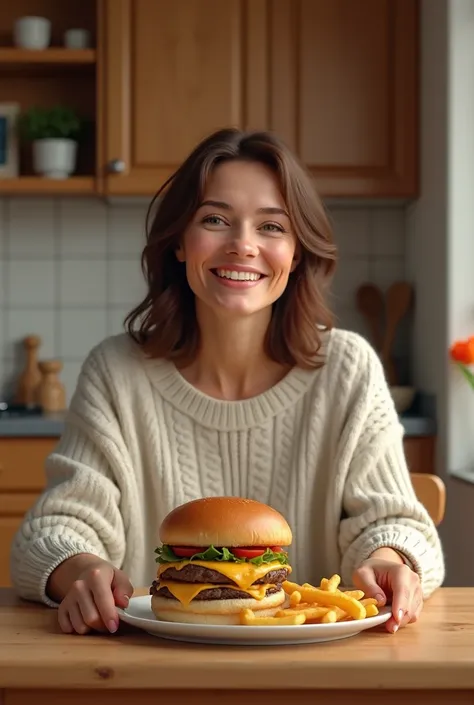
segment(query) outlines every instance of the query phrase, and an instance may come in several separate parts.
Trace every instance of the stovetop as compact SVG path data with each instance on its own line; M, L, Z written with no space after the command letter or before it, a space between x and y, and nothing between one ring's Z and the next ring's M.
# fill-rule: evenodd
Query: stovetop
M43 415L43 410L41 406L37 405L28 405L11 403L4 401L0 401L0 419L9 418L25 418Z

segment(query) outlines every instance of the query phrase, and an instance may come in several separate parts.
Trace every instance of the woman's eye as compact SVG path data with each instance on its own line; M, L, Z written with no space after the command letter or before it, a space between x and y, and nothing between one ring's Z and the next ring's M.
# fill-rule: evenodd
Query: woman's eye
M224 222L222 218L218 216L214 215L210 215L205 217L202 222L208 224L215 225L219 225L224 224Z
M276 223L267 223L262 226L262 228L267 230L269 232L281 233L285 232L284 228L280 225Z

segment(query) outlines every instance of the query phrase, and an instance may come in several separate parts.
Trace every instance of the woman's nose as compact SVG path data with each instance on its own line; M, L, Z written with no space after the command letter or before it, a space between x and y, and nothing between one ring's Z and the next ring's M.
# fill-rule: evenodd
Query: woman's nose
M225 252L228 254L232 254L245 257L255 257L258 253L258 249L255 236L248 228L243 227L233 230L232 234Z

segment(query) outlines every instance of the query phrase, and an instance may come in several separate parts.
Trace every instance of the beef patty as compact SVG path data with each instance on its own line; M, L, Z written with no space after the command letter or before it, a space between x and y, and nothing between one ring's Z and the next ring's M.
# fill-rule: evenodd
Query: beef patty
M212 588L201 591L194 599L198 601L203 600L214 600L237 599L242 598L249 599L248 593L242 592L238 588L226 587L221 588ZM158 595L161 597L172 599L176 599L166 587L160 587L159 582L154 580L150 590L150 595ZM266 596L279 592L282 588L281 582L280 584L275 584L266 590Z
M248 598L248 594L238 589L237 585L229 578L215 570L198 565L188 564L180 570L170 567L161 574L160 579L164 581L225 585L226 587L209 588L200 592L194 599L199 600L210 600ZM255 581L252 585L265 584L273 585L267 589L266 595L274 594L282 589L282 583L287 579L288 569L284 567L267 572L265 576ZM154 580L150 589L150 594L154 595L159 593L160 597L175 599L170 591L165 587L160 587L160 580Z
M162 573L160 577L163 580L193 583L210 583L236 585L233 581L220 573L216 570L209 569L203 566L189 564L178 570L171 567ZM263 578L256 580L254 584L275 583L282 583L287 577L289 570L283 567L282 568L270 571Z

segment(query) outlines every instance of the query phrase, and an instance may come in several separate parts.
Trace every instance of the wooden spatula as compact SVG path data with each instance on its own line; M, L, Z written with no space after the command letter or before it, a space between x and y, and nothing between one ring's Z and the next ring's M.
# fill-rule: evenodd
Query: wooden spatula
M365 317L368 323L370 328L374 346L376 350L380 352L383 340L382 325L385 305L382 291L376 285L369 283L365 283L360 286L356 293L357 304L360 311Z
M392 387L397 384L397 378L392 356L392 350L397 328L402 319L408 311L412 302L413 294L413 288L408 282L395 282L389 288L386 294L386 325L385 334L382 345L381 356L389 383Z

